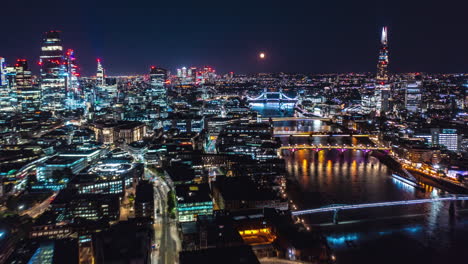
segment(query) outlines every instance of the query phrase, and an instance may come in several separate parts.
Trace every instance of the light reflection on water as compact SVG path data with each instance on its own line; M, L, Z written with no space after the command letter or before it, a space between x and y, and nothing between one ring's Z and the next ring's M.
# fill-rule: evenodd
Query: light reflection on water
M339 226L331 224L333 213L324 213L304 217L308 225L322 230L332 248L336 253L339 263L437 263L447 263L448 260L455 261L468 258L468 251L459 249L468 243L468 203L459 203L456 217L449 216L449 203L445 202L436 203L363 209L339 212ZM301 150L285 155L287 175L298 183L301 195L295 202L299 208L315 208L331 204L350 204L417 199L436 197L446 193L426 185L424 192L391 177L391 171L375 158L361 151L347 151L341 154L334 150L315 152L311 150ZM282 130L298 130L302 127L309 131L327 131L334 128L322 126L321 121L315 121L298 124L292 121L274 123ZM292 144L320 143L325 144L330 143L327 138L294 138ZM364 139L354 139L336 137L331 144L360 144ZM291 144L291 138L284 137L280 139L284 145ZM379 255L377 261L375 254Z

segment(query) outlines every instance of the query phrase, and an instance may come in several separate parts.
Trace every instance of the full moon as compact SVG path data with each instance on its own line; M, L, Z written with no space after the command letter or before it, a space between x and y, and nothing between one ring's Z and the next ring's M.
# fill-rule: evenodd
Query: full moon
M266 55L265 56L265 52L264 54L263 52L259 54L260 59L264 59Z

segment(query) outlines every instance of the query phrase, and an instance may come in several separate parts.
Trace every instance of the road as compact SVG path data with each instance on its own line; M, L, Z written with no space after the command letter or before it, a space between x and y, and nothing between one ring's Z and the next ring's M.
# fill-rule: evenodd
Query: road
M134 188L130 188L125 190L126 193L121 203L120 212L120 221L125 221L129 219L127 218L132 218L134 217L134 213L133 208L134 207L130 206L130 202L128 198L130 194L134 194L135 192Z
M171 219L167 213L167 193L169 192L170 188L167 183L154 175L154 173L147 169L145 169L146 178L151 179L154 185L154 198L155 208L159 209L160 214L155 213L155 221L154 225L155 235L155 242L159 247L152 252L152 263L158 263L167 264L178 263L178 254L181 245L177 226L177 220Z
M26 215L26 214L33 218L35 218L39 216L48 209L49 206L58 193L57 192L55 193L46 199L42 202L38 204L37 204L30 208L21 212L20 215Z

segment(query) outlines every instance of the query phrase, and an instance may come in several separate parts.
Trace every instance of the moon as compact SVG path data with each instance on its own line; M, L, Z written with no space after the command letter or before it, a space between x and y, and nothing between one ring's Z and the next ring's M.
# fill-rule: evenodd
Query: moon
M261 59L265 59L266 56L264 52L262 52L259 54L259 58Z

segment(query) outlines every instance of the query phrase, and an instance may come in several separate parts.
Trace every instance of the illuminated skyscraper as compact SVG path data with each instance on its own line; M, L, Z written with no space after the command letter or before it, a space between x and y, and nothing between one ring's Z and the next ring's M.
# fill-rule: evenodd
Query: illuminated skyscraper
M377 69L377 73L376 78L379 82L383 83L387 81L389 77L388 74L389 55L388 52L388 42L387 27L383 27L382 31L381 40L381 47L380 49L378 62Z
M41 49L40 63L41 69L41 85L42 97L41 108L45 110L56 111L64 110L66 95L66 63L63 54L63 49L60 37L60 31L47 31L45 35Z
M150 95L152 99L152 103L161 106L161 110L163 110L164 111L167 105L166 96L166 86L165 86L168 78L167 74L167 70L159 67L152 66L150 70Z
M416 82L408 83L406 87L405 96L405 105L407 110L411 112L417 113L421 111L422 98L422 94L421 89L422 84L419 80L419 82Z
M101 63L100 59L97 59L97 66L96 81L96 85L99 86L103 86L105 83L105 74L104 69Z
M383 27L382 31L381 40L381 46L379 54L379 58L377 68L377 74L376 78L377 82L374 96L376 101L376 110L379 115L382 112L387 112L389 109L390 87L387 83L389 78L388 73L388 65L389 61L388 50L388 42L387 27Z
M32 112L37 111L40 107L41 91L38 87L33 85L32 75L29 69L27 61L24 59L18 59L15 65L15 70L16 74L15 77L15 82L17 97L17 107L19 111L23 112Z
M7 81L6 76L7 72L6 71L6 63L4 58L2 57L0 57L0 86L2 86L7 84L6 81Z
M75 54L73 49L68 49L65 57L67 76L68 74L69 80L68 78L67 88L72 89L77 89L79 85L78 82L78 78L80 74L78 72L78 67L76 64L76 59Z
M165 84L167 80L167 70L165 69L153 66L152 66L150 70L150 84L153 89L155 88L159 88L157 89L164 87Z
M0 57L0 109L2 110L11 107L12 103L12 99L10 95L11 94L12 86L9 82L7 77L8 71L7 72L6 62L4 58Z
M67 97L67 102L66 104L68 109L74 109L79 108L81 104L85 102L80 102L82 97L81 96L81 90L79 84L78 78L80 74L78 72L78 66L76 65L76 61L75 54L73 49L68 49L65 55L65 61L67 77L66 85Z

